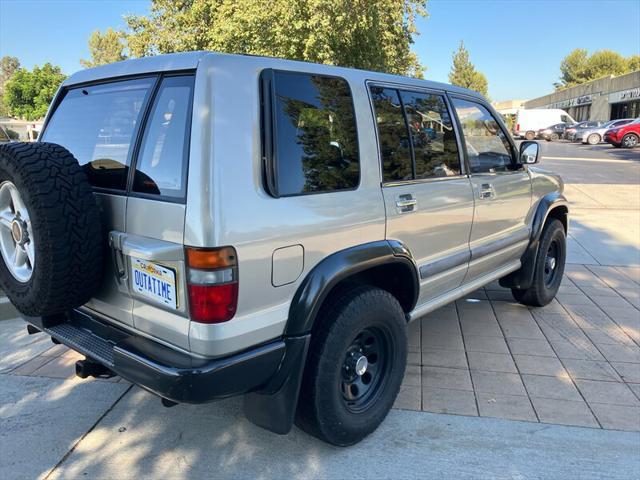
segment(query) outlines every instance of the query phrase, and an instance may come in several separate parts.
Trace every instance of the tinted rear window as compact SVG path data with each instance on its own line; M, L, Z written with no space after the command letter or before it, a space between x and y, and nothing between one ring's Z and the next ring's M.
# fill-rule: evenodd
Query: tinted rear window
M136 131L140 124L144 106L155 82L155 77L75 88L68 90L47 124L42 140L59 144L68 149L84 167L91 183L96 187L121 190L126 188L127 175Z

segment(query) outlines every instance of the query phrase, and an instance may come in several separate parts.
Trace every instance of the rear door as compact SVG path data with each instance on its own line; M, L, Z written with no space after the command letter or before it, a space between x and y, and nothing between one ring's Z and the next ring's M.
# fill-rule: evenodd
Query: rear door
M446 97L442 91L414 90L373 85L370 88L375 113L382 166L383 190L387 220L387 238L399 240L409 248L418 264L421 284L419 303L423 303L459 286L466 272L470 254L468 245L474 206L471 185L465 173L455 132Z
M121 278L124 267L112 249L108 247L110 231L124 232L126 228L127 184L132 157L142 119L156 82L156 75L128 80L103 82L69 87L61 93L54 110L46 125L41 140L59 144L67 148L83 167L94 189L102 216L105 250L109 252L105 259L103 282L99 292L85 305L96 312L128 326L134 326L132 314L133 303L128 284Z
M126 233L121 243L121 253L127 265L127 275L133 299L133 321L137 330L188 350L189 320L187 302L183 240L184 230L188 156L194 84L194 74L162 75L152 99L133 165L126 217Z

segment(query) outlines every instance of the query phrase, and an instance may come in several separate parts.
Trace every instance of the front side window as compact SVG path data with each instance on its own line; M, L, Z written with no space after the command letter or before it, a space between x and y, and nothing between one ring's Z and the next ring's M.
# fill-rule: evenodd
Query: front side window
M507 138L496 120L484 106L475 102L453 97L452 101L462 128L465 141L465 146L471 173L489 173L508 171L512 163L511 148Z
M401 94L411 135L415 159L415 178L419 179L460 175L461 172L455 133L453 129L452 122L443 97L441 95L403 91Z
M268 174L273 176L271 186L276 196L286 196L352 189L359 185L360 171L356 121L351 92L347 82L341 78L293 72L272 71L273 91L273 156Z
M178 198L185 196L185 183L184 176L188 153L189 141L188 143L194 76L164 77L155 98L146 125L136 165L133 187L134 192Z
M130 163L130 155L133 145L136 131L141 122L143 108L155 82L155 78L138 79L74 88L67 91L48 122L42 140L62 145L70 151L83 167L92 185L96 187L121 190L126 188L127 174Z

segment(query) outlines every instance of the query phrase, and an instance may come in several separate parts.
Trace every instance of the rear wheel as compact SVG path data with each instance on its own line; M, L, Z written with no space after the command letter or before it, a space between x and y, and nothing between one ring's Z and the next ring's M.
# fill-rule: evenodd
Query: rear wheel
M600 135L595 133L590 135L589 135L587 139L587 143L591 145L596 145L600 143L601 139Z
M313 333L298 406L296 423L305 431L329 443L340 446L355 444L374 431L384 419L393 405L401 384L406 364L407 350L406 320L400 304L390 293L380 289L365 286L352 288L337 295L320 311L318 328Z
M624 148L633 148L637 146L639 142L639 140L638 136L632 133L629 133L623 136L621 143Z
M550 141L558 141L560 137L559 136L557 133L552 133L550 136Z
M551 302L557 293L563 276L566 258L566 237L563 224L558 219L554 219L546 225L541 237L534 268L534 274L531 286L526 289L512 289L512 294L517 301L525 305L541 307Z
M535 132L531 131L527 131L525 135L525 139L530 141L535 139L536 135Z

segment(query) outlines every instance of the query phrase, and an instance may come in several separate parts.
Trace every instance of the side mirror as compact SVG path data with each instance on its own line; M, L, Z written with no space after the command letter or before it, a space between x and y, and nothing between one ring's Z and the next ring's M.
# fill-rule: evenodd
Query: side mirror
M520 144L519 161L520 164L533 164L538 163L539 159L539 154L540 148L538 143L534 141L525 141Z

